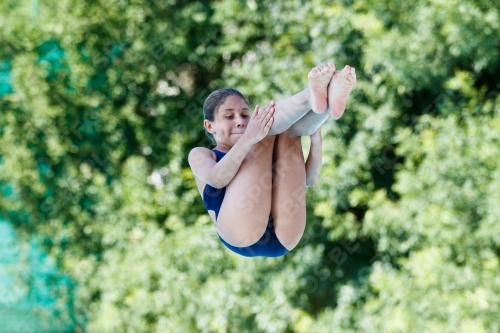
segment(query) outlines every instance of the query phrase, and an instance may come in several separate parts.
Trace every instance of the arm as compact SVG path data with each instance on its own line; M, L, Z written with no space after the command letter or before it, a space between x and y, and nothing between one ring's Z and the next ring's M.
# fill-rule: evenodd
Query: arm
M250 150L253 144L247 140L246 141L243 135L229 151L224 158L217 163L214 159L210 150L206 148L202 148L198 147L193 149L188 156L188 160L192 170L196 177L215 188L222 188L228 185L229 183L234 177L239 169L243 160Z
M228 185L237 173L244 159L254 144L266 137L273 122L274 102L270 102L263 110L259 111L257 105L245 132L225 156L218 163L213 159L212 152L205 148L194 148L189 155L188 160L194 175L204 182L216 188L222 188Z
M322 140L320 127L314 134L310 136L311 140L311 144L309 154L305 164L306 168L306 186L311 187L317 182L322 166Z

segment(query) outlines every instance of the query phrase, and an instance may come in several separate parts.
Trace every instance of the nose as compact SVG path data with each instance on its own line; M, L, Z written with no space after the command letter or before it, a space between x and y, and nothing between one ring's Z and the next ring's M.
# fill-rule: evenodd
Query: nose
M238 117L237 120L237 127L244 127L245 125L245 121L243 117Z

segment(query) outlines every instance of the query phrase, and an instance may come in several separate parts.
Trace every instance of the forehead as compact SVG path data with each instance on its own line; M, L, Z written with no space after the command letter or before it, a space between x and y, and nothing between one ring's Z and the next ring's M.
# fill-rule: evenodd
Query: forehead
M219 110L229 109L233 109L237 110L242 109L246 109L248 108L248 104L240 97L235 95L232 95L227 97L225 101L220 105Z

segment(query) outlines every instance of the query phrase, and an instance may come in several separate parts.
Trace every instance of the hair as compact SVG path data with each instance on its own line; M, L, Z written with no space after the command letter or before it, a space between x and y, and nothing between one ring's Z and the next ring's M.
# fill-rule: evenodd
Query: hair
M218 110L221 104L223 104L228 96L237 96L241 98L248 104L248 100L246 98L242 93L237 90L233 88L223 88L215 91L210 94L205 101L203 107L203 113L204 119L208 120L213 122L215 118L215 114ZM213 144L216 145L216 141L212 134L207 131L204 126L205 133Z

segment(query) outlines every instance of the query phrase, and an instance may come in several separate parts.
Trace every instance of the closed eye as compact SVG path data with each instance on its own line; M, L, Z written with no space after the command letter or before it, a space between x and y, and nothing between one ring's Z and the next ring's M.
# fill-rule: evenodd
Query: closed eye
M224 116L226 119L233 119L234 117L234 115L232 115L229 114ZM244 118L248 118L251 116L248 114L242 114L241 117Z

